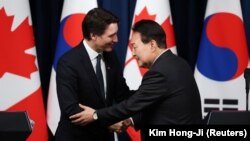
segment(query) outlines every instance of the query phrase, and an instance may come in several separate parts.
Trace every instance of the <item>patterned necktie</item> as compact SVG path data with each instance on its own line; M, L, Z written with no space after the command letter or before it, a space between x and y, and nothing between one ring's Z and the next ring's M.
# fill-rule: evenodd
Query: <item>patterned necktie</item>
M99 84L102 95L105 100L104 84L103 76L101 68L101 60L102 56L100 53L97 57L96 70L96 74Z

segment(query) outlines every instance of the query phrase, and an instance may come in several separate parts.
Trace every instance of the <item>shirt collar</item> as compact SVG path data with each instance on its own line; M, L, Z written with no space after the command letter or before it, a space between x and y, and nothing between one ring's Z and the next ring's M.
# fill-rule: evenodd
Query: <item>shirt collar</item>
M91 61L95 59L97 58L95 57L97 57L99 53L94 50L87 44L86 40L83 40L83 43L89 56Z
M165 52L169 49L166 49L160 53L155 59L152 64L154 64L157 59Z

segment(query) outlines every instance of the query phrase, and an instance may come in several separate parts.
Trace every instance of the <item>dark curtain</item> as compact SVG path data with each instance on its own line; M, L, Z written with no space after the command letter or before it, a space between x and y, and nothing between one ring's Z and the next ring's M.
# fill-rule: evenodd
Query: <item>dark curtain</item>
M30 0L31 10L36 42L37 53L41 79L42 88L44 99L45 107L47 103L48 89L49 85L51 68L55 51L60 20L61 13L63 4L63 0ZM198 52L200 39L205 11L207 0L170 0L170 3L175 34L176 43L178 54L178 56L182 57L187 60L191 67L194 69ZM115 50L119 57L121 64L123 64L126 56L127 45L131 23L134 11L136 0L97 0L99 6L111 11L120 18L120 26L118 35L119 37L119 43L115 46ZM247 15L250 11L250 0L241 0L243 13L243 17L245 24L248 43L249 45L250 37L250 26L249 15ZM51 135L50 140L53 141L53 137Z
M250 56L250 48L249 50L250 46L250 15L249 17L250 11L250 1L248 0L241 0L242 10L243 18L245 27L247 40L248 48L248 53Z
M198 48L200 40L202 29L203 22L206 6L206 4L207 0L170 0L170 3L173 21L175 33L178 56L180 56L187 60L190 65L194 69L195 64L198 51Z

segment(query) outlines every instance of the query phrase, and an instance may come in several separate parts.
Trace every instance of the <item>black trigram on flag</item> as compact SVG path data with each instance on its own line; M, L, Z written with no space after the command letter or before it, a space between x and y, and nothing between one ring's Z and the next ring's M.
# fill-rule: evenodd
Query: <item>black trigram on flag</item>
M204 113L207 114L208 112L215 111L237 111L239 109L238 106L238 99L226 99L210 98L205 98L204 101Z

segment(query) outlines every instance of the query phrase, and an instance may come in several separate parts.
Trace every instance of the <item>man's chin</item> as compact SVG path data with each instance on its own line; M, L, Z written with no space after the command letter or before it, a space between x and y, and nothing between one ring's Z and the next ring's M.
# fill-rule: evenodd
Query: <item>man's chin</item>
M107 52L110 52L114 49L111 47L107 48L105 48L106 53Z
M141 63L139 60L138 62L138 66L141 68L145 68L146 67L142 64L144 63Z
M149 68L148 64L143 63L139 61L138 64L139 67L142 68L148 69Z

